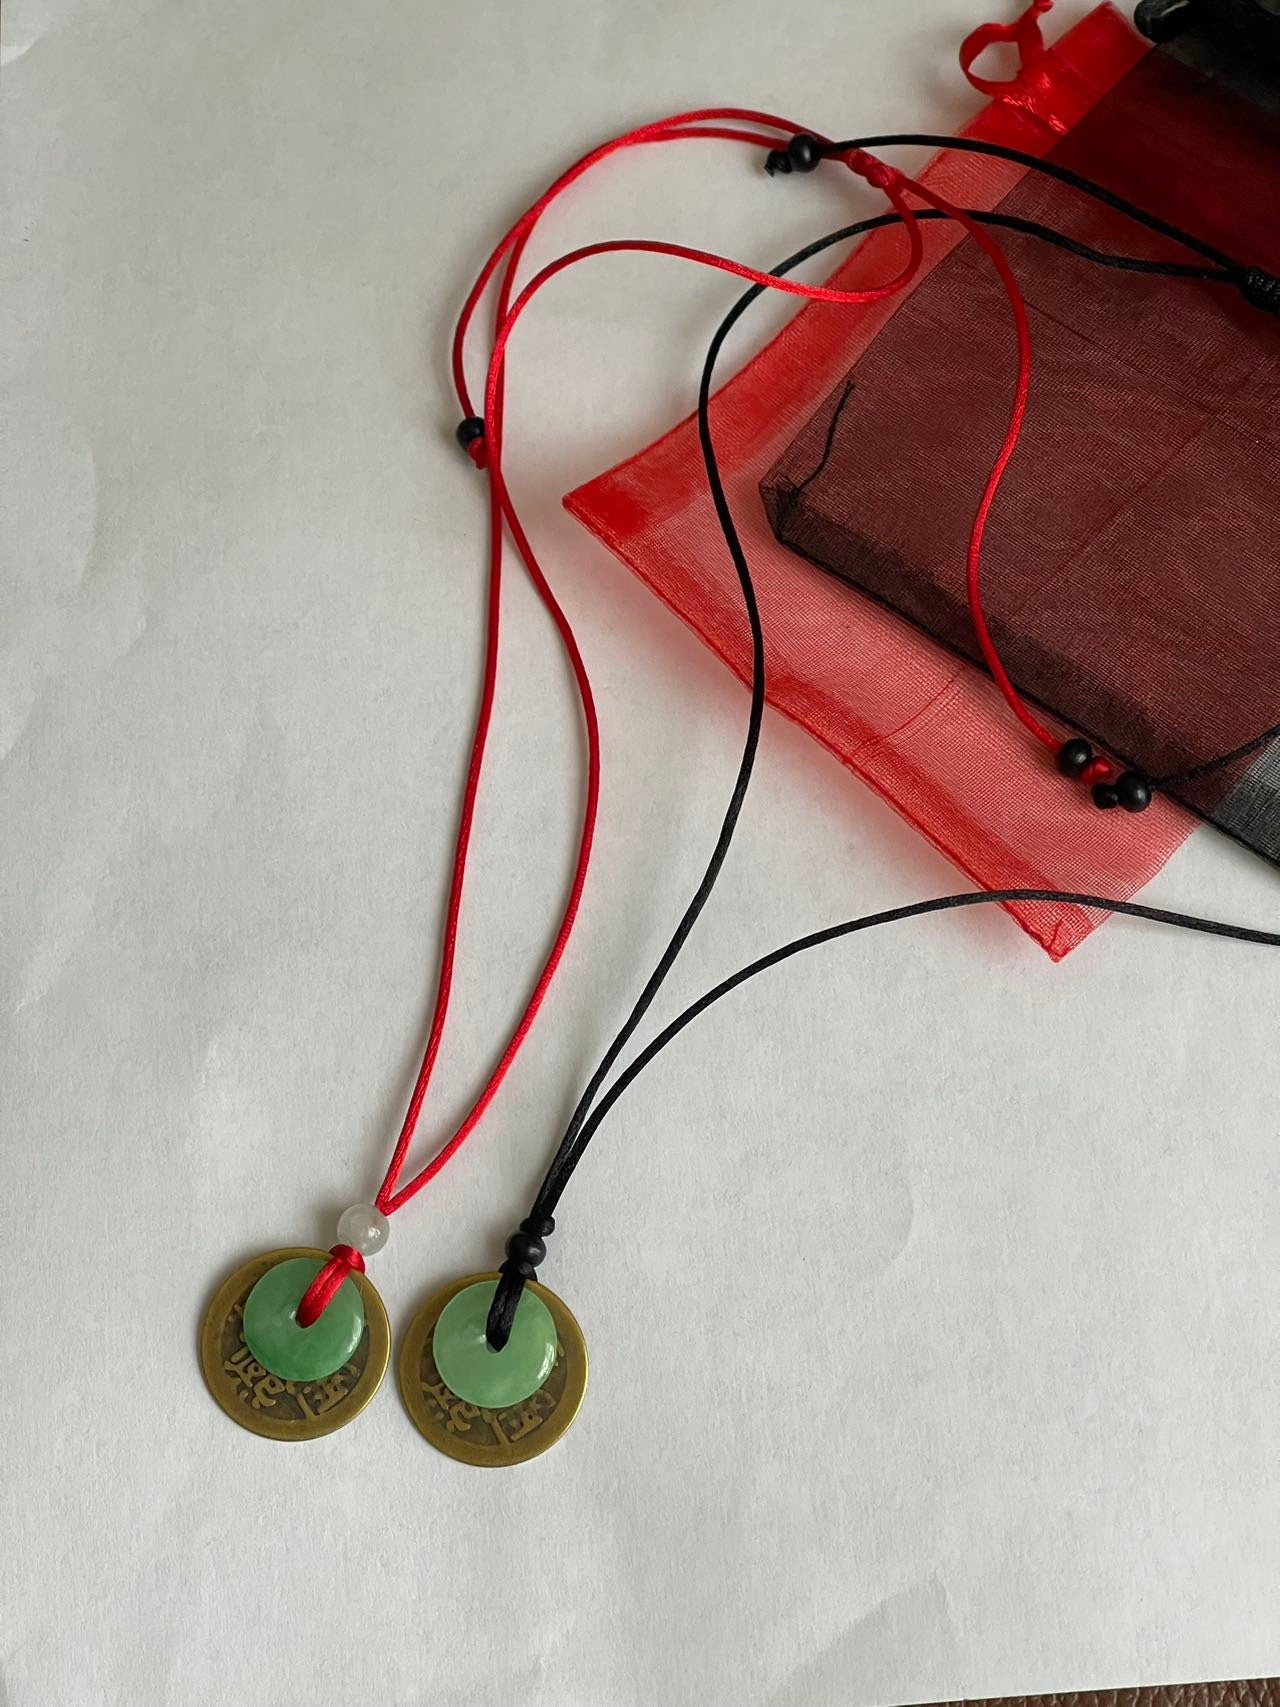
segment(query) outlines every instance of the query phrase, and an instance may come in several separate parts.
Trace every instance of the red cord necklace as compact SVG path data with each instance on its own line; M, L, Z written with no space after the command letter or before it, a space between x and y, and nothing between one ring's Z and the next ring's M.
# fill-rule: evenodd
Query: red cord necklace
M568 267L595 256L620 253L653 254L687 260L805 300L839 304L876 301L904 288L921 264L922 242L905 193L918 187L857 149L846 160L853 171L884 191L908 237L908 256L898 275L873 290L848 292L776 278L718 254L658 240L617 240L587 245L551 261L516 293L517 272L527 241L550 204L596 164L633 146L707 139L747 144L779 159L779 145L800 134L799 127L772 114L731 108L693 111L628 132L585 155L534 202L487 258L463 306L453 340L453 375L463 415L458 440L488 480L489 539L486 635L481 693L460 809L431 1022L424 1054L386 1173L371 1203L356 1203L339 1218L336 1242L328 1253L305 1248L270 1252L241 1266L223 1285L207 1314L202 1352L213 1395L237 1421L280 1438L305 1438L342 1426L375 1392L390 1353L385 1309L366 1273L366 1260L386 1244L391 1218L435 1177L477 1128L529 1034L571 937L588 872L599 798L599 728L589 679L575 635L539 564L503 479L504 379L508 344L521 317L537 293ZM574 675L586 734L586 779L577 855L570 889L550 951L499 1059L458 1126L409 1180L402 1180L447 1027L466 870L498 674L504 528L556 627ZM482 415L475 415L465 370L466 339L478 306L499 268L492 345L486 370ZM512 1362L515 1347L496 1355L486 1346L488 1385L471 1386L473 1394L511 1394L529 1379L525 1373L493 1384L495 1362ZM555 1326L545 1320L536 1357L554 1356Z

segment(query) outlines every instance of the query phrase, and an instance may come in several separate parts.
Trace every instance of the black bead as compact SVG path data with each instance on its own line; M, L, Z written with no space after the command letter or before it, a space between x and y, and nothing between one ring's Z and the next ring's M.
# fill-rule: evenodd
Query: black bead
M1152 790L1148 779L1140 772L1133 770L1125 770L1116 780L1114 788L1119 804L1127 811L1135 813L1143 811L1150 805L1152 798Z
M1097 783L1091 790L1092 799L1096 807L1102 810L1112 809L1120 804L1120 797L1115 786L1109 783Z
M523 1273L527 1267L531 1272L546 1257L546 1246L541 1238L531 1233L522 1230L514 1233L507 1239L505 1248L507 1258Z
M520 1224L520 1230L544 1239L550 1236L555 1230L555 1221L551 1216L534 1217L530 1216L524 1219Z
M1089 742L1081 738L1073 738L1063 744L1057 753L1057 764L1061 773L1070 778L1078 778L1093 760L1094 752Z
M812 172L820 165L822 157L818 143L809 135L801 133L794 136L788 144L787 153L791 170L802 173Z
M785 151L773 150L767 154L765 161L765 170L768 175L789 174L792 170L790 159Z
M456 428L455 436L459 445L465 450L473 443L485 437L485 426L483 420L478 417L467 417Z
M1280 278L1257 268L1247 268L1236 279L1237 288L1246 301L1256 308L1274 314L1280 314Z

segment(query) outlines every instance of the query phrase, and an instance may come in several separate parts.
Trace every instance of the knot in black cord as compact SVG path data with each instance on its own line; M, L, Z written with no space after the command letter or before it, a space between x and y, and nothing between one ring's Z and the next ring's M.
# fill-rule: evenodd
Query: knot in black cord
M525 1284L535 1277L538 1266L546 1256L545 1239L555 1230L553 1217L534 1214L522 1220L519 1229L506 1240L506 1257L499 1269L500 1277L486 1322L486 1340L491 1350L502 1351L508 1342Z
M506 1259L501 1266L501 1272L518 1274L522 1280L533 1279L538 1266L546 1257L545 1239L554 1229L554 1220L550 1217L531 1216L522 1221L518 1230L506 1240Z
M766 157L765 170L770 175L813 172L822 161L821 149L815 138L802 133L793 137L785 150L773 150Z
M1265 312L1280 314L1280 278L1259 268L1247 268L1240 273L1235 282L1241 294L1248 303Z

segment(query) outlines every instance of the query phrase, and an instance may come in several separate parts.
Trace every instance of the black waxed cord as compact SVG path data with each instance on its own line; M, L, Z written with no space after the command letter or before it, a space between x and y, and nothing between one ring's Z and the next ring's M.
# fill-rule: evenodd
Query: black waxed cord
M652 1003L713 890L733 838L753 769L764 709L764 641L754 586L717 473L712 491L720 521L734 558L750 629L752 661L750 705L746 736L734 785L708 865L673 934L636 1001L584 1088L526 1220L553 1225L554 1210L579 1158L578 1136L600 1086ZM511 1239L485 1327L490 1348L500 1350L507 1344L525 1281L533 1277L511 1253ZM723 338L717 337L705 363L699 392L698 429L708 470L716 466L707 413L711 373Z
M976 139L923 133L899 133L815 145L821 158L836 159L852 151L899 146L929 146L937 149L978 154L1017 164L1035 173L1052 178L1214 264L1205 272L1184 266L1113 259L1106 263L1135 271L1161 271L1170 276L1217 278L1231 283L1251 306L1280 317L1280 278L1261 268L1242 264L1188 232L1060 164L1005 145ZM1098 253L1057 233L1048 239L1089 259L1101 259ZM1048 238L1046 228L974 213L970 216L991 223L1006 223L1010 229L1026 229Z
M903 146L925 146L943 150L974 153L1005 160L1061 182L1152 231L1205 258L1231 275L1234 282L1250 278L1251 287L1265 293L1250 277L1257 269L1245 269L1223 252L1100 185L1050 159L1038 157L1014 148L978 139L931 134L900 133L866 137L822 145L821 154L833 158L853 150Z
M1111 269L1160 276L1231 284L1240 289L1244 271L1231 263L1187 263L1113 254L1096 248L1053 228L1023 217L993 210L968 210L968 216L976 222L1030 236L1082 259ZM857 232L873 230L900 223L900 217L893 211L858 223ZM919 221L949 220L951 216L938 208L913 208L913 217ZM835 242L848 233L832 234Z
M1162 775L1151 779L1153 784L1167 789L1195 781L1259 750L1280 735L1280 724L1275 724L1246 742L1231 750L1179 772Z
M605 1115L636 1077L685 1026L737 985L806 948L883 923L944 910L1001 901L1040 900L1064 902L1251 942L1280 946L1280 935L1101 897L1046 890L962 893L864 917L799 939L749 965L709 991L655 1037L595 1103L604 1080L656 996L705 905L721 871L740 815L757 753L765 699L764 642L753 581L723 487L709 423L709 404L714 370L729 332L768 286L750 286L717 328L707 353L699 385L697 420L699 439L714 507L738 577L751 635L752 669L746 738L731 796L707 868L673 935L632 1008L584 1088L526 1219L510 1239L486 1325L486 1339L494 1351L506 1346L525 1283L535 1277L562 1193ZM1032 235L1091 262L1123 270L1238 285L1243 271L1235 263L1059 167L1054 174L1207 257L1209 266L1109 255L1035 222L986 210L970 212L975 220ZM896 212L859 220L804 247L771 271L778 278L840 242L898 222ZM839 148L899 142L931 142L952 147L966 139L891 136ZM1038 168L1049 163L985 143L981 148ZM941 210L924 209L915 218L944 218Z
M709 1007L750 979L796 955L835 940L883 925L933 914L991 903L1008 904L1035 902L1065 903L1256 945L1280 947L1280 934L1133 902L1053 889L1009 889L956 893L877 912L809 933L772 951L725 978L681 1012L634 1059L607 1090L583 1127L579 1143L583 1150L606 1115L637 1076L680 1032Z

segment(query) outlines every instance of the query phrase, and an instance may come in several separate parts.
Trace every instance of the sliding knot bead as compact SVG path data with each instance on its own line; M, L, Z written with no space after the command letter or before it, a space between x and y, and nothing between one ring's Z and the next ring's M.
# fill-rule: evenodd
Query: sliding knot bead
M1120 803L1120 797L1114 784L1110 783L1099 783L1092 786L1091 795L1095 806L1101 810L1108 810L1117 807Z
M550 1216L530 1217L524 1219L520 1224L520 1230L544 1239L550 1236L555 1231L555 1220Z
M460 423L455 434L457 440L477 469L485 469L488 463L488 456L486 432L483 420L478 417L469 417Z
M1237 287L1246 301L1258 309L1275 314L1280 314L1280 278L1259 268L1247 268L1236 278Z
M792 137L786 151L791 170L801 173L813 172L819 165L822 157L818 143L811 135L801 133Z
M339 1244L352 1247L363 1256L374 1255L384 1247L389 1237L389 1221L373 1204L356 1204L347 1208L339 1218L336 1231Z
M1152 789L1149 781L1141 772L1134 770L1125 770L1115 781L1114 790L1120 806L1128 812L1135 813L1143 811L1150 805L1152 798Z
M1057 766L1062 774L1072 779L1079 778L1085 770L1094 760L1094 752L1089 742L1077 737L1064 742L1057 753Z
M822 157L820 147L813 137L802 133L793 137L785 150L773 150L766 156L765 170L770 175L813 172L820 163Z
M502 1266L504 1272L515 1274L526 1281L533 1278L539 1265L546 1257L546 1246L542 1239L533 1233L521 1230L512 1234L506 1242L506 1261Z

